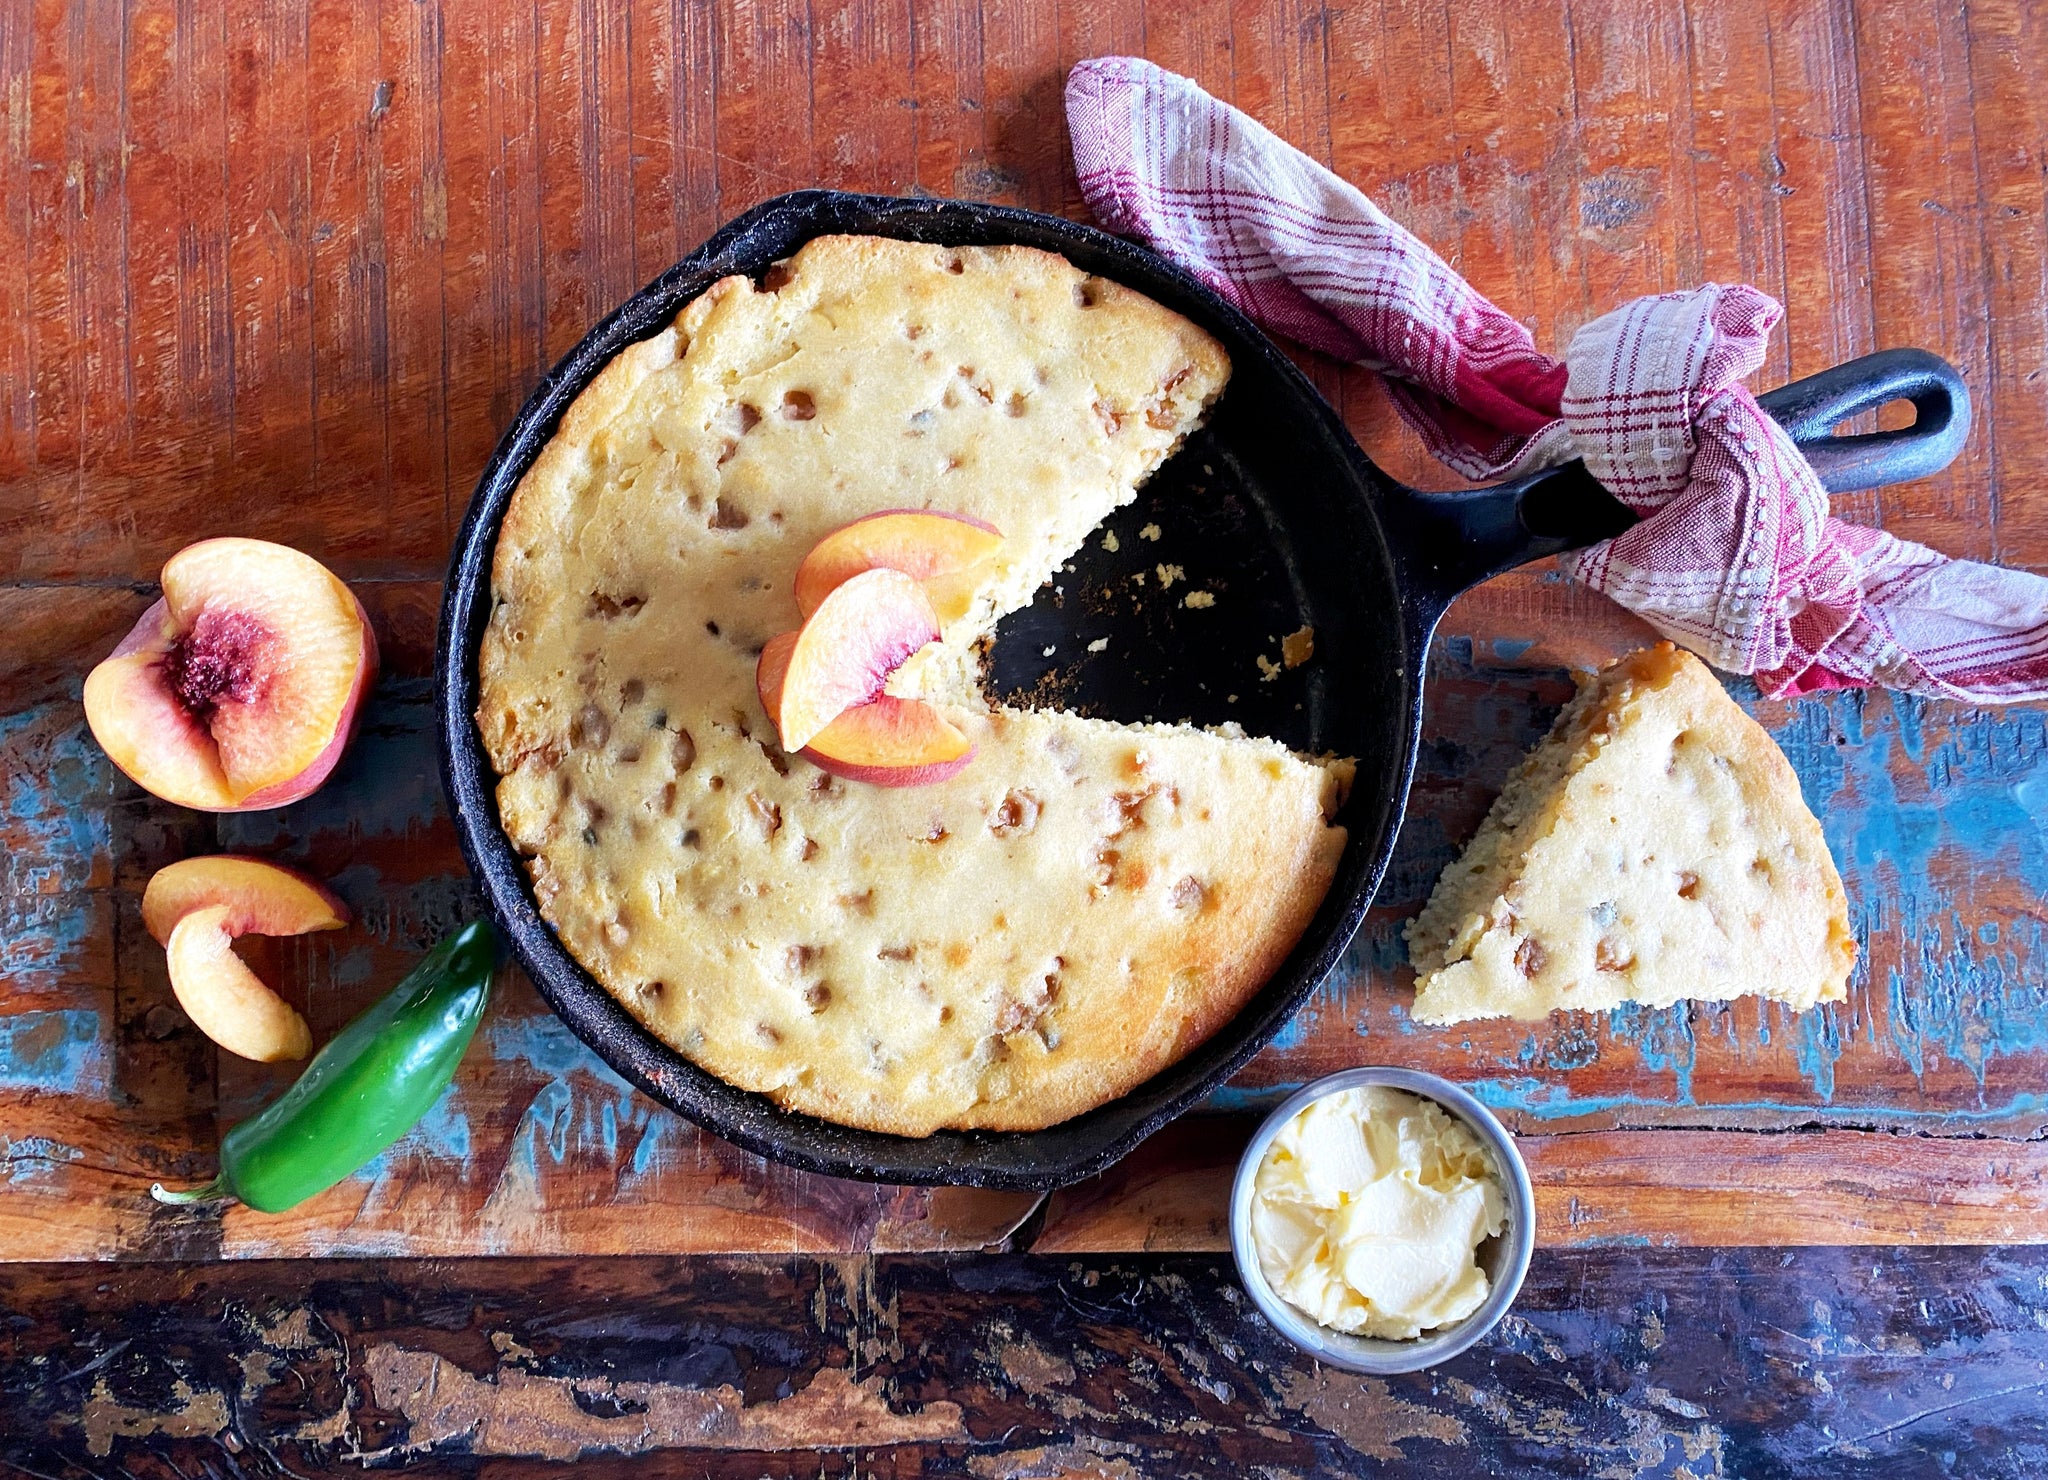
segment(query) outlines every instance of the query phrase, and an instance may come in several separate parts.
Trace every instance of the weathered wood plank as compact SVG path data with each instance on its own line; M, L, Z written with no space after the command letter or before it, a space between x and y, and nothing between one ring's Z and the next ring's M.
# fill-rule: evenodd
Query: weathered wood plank
M1967 81L1968 127L1953 126L1975 166L1975 198L1945 199L1928 209L1954 213L1975 226L1949 258L1955 277L1973 280L1982 296L1983 320L1970 331L1972 345L1982 341L1982 376L1971 378L1984 417L1981 495L1971 501L1991 517L1990 559L2037 561L2033 553L2048 545L2048 512L2040 501L2016 496L2048 461L2048 381L2038 373L2048 350L2048 327L2039 306L2048 299L2048 199L2044 199L2043 140L2048 137L2048 103L2039 91L2033 62L2048 39L2048 23L2037 4L1996 0L1963 10L1963 59ZM1941 100L1952 112L1960 107L1959 89L1944 85ZM1901 503L1902 519L1925 519L1929 510ZM1911 200L1901 180L1901 208Z
M2048 1143L1997 1138L1974 1139L1831 1130L1768 1133L1674 1130L1525 1134L1518 1139L1537 1195L1537 1241L1543 1247L1646 1245L1666 1247L2048 1243ZM1030 1250L1039 1254L1227 1251L1229 1191L1239 1155L1257 1122L1251 1118L1196 1116L1164 1130L1109 1172L1053 1194Z
M989 162L989 124L984 76L984 18L979 7L909 6L908 65L912 145L911 176L917 187L939 195L986 200L1007 199L1017 182Z
M14 578L143 580L182 539L213 526L272 533L333 555L349 574L431 577L458 507L502 422L546 362L619 298L726 216L777 190L818 183L987 195L1076 210L1057 95L1064 64L1092 50L1149 49L1230 95L1370 190L1555 345L1622 294L1745 276L1788 299L1788 332L1767 379L1886 343L1917 341L1953 356L1981 387L1986 415L1956 471L1921 488L1845 500L1844 508L1965 552L2043 564L2042 515L1999 494L2039 449L2041 385L2026 377L2039 329L2042 80L2017 63L2038 16L2007 4L1947 12L1814 0L1639 19L1619 0L1507 22L1481 2L1386 11L1113 5L1064 14L1032 5L880 5L811 18L787 7L328 7L309 15L226 0L180 27L151 0L107 11L41 7L40 44L19 46L16 120L17 362L38 396L11 401L0 443L0 548ZM1360 375L1316 367L1395 473L1441 482ZM126 50L79 40L120 31Z
M874 1188L788 1172L705 1136L633 1092L563 1028L516 972L508 971L479 1044L450 1098L410 1137L352 1182L285 1218L173 1214L146 1201L150 1180L203 1181L219 1128L247 1116L292 1080L297 1065L261 1066L216 1053L174 1006L160 951L140 927L139 894L153 870L174 858L223 848L277 858L331 880L357 915L350 931L273 944L257 961L324 1039L380 993L474 905L443 811L421 680L401 677L386 686L334 785L294 810L212 820L151 802L119 777L81 729L75 661L30 653L20 681L58 694L1 721L0 962L12 989L0 1006L0 1128L9 1194L0 1200L0 1258L97 1257L204 1250L229 1257L383 1252L808 1251L977 1248L1002 1243L1039 1201L1030 1195ZM392 674L417 673L429 659L438 592L430 586L364 585ZM111 641L145 601L127 592L55 590L9 594L35 631L56 614Z
M444 545L496 435L546 365L616 301L742 207L803 184L959 193L1077 212L1059 98L1066 65L1095 50L1144 50L1237 101L1372 192L1555 346L1620 294L1745 277L1788 299L1789 320L1761 384L1879 345L1916 341L1956 357L1979 391L1977 431L1946 477L1842 504L1958 551L2048 567L2048 504L2029 491L2044 450L2042 158L2048 119L2038 8L1997 2L1930 11L1879 0L1772 0L1667 13L1616 0L1524 15L1481 0L1369 7L923 0L840 9L764 4L271 4L248 0L49 0L0 15L0 583L0 843L6 844L0 1109L17 1209L0 1218L0 1253L140 1253L195 1239L229 1253L457 1249L484 1213L492 1248L546 1250L975 1246L1001 1238L1030 1201L927 1199L790 1177L713 1146L612 1079L515 981L444 1114L362 1179L289 1222L140 1219L132 1197L155 1175L203 1175L217 1127L257 1106L285 1076L220 1062L177 1012L136 904L150 871L181 854L232 845L295 861L335 881L362 917L345 937L269 951L265 968L330 1032L470 905L434 780L424 684ZM1218 1104L1247 1112L1317 1074L1363 1061L1411 1061L1468 1082L1545 1145L1593 1147L1618 1134L1825 1127L2030 1137L2048 1126L2042 900L2048 893L2048 735L2039 711L1975 714L1881 696L1753 706L1787 746L1844 867L1866 952L1848 1003L1797 1019L1743 1005L1424 1033L1408 1021L1398 930L1581 668L1642 638L1641 624L1539 567L1475 591L1445 623L1414 816L1381 900L1345 967ZM79 727L78 682L140 609L162 558L191 537L229 531L294 540L358 581L378 620L390 674L363 747L339 782L298 809L218 823L155 805L112 773ZM1364 372L1315 363L1312 373L1389 470L1445 486ZM1797 1201L1764 1205L1754 1237L1875 1237L1918 1216L1906 1184L1868 1227ZM1117 1239L1182 1240L1213 1216L1195 1159L1188 1183ZM1663 1236L1661 1190L1618 1183L1598 1237ZM1781 1137L1726 1136L1715 1155L1777 1187ZM1932 1237L1990 1237L1999 1209L1957 1195Z
M1895 695L1839 696L1797 704L1750 702L1789 753L1843 871L1863 954L1846 1003L1798 1016L1749 1002L1552 1019L1548 1024L1474 1023L1453 1031L1421 1031L1405 1015L1407 973L1399 931L1480 817L1506 772L1571 691L1564 673L1519 667L1532 655L1499 627L1442 643L1433 662L1426 744L1403 837L1378 900L1348 960L1279 1041L1238 1079L1235 1090L1259 1104L1313 1076L1361 1062L1410 1062L1468 1082L1521 1128L1662 1125L1781 1127L1806 1123L2032 1134L2048 1121L2048 1105L2021 1066L2040 1051L2047 988L2039 961L2039 900L2048 888L2048 843L2035 822L2034 802L2048 775L2048 729L2039 710L1961 712ZM1589 640L1550 647L1565 657Z
M1678 142L1685 152L1686 184L1668 206L1682 221L1679 286L1698 281L1749 282L1781 298L1786 283L1783 202L1799 186L1785 184L1774 141L1779 124L1769 84L1775 35L1754 12L1742 13L1718 7L1686 7L1689 64L1684 97L1674 103L1685 112L1686 131ZM1761 377L1769 384L1792 378L1788 333L1773 338Z
M331 787L297 808L206 822L139 800L83 736L63 653L29 657L23 682L45 695L15 726L17 784L48 783L10 805L21 832L9 866L39 881L12 894L18 983L55 982L63 999L18 994L5 1005L27 1046L79 1013L113 1078L22 1069L22 1115L61 1125L66 1104L95 1136L115 1132L101 1155L72 1139L32 1153L38 1212L0 1231L0 1251L15 1258L50 1254L53 1223L70 1253L101 1254L212 1240L224 1255L427 1251L836 1250L876 1246L979 1247L1002 1240L1030 1211L1032 1199L962 1196L949 1204L791 1175L712 1143L631 1092L562 1029L515 977L449 1103L419 1132L356 1180L288 1219L132 1216L146 1180L172 1172L203 1176L213 1125L238 1120L284 1086L291 1072L216 1058L178 1013L136 910L148 873L171 857L216 846L281 858L332 880L360 915L351 932L281 945L266 961L323 1035L338 1028L471 906L438 794L424 685L435 597L432 586L372 583L364 588L385 638L391 673L358 749ZM1269 1104L1288 1086L1354 1062L1413 1062L1473 1084L1521 1129L1836 1125L2030 1134L2041 1124L2037 899L2048 884L2048 856L2015 797L2046 763L2040 716L1944 717L1890 698L1768 707L1825 815L1859 909L1871 970L1846 1005L1798 1020L1744 1005L1424 1033L1406 1021L1397 932L1509 764L1568 690L1554 663L1576 660L1568 644L1539 654L1506 637L1446 643L1411 833L1353 959L1306 1008L1300 1025L1221 1097L1224 1107ZM1737 1135L1714 1141L1714 1159L1670 1163L1708 1192L1747 1177L1759 1192L1739 1235L1764 1241L2032 1238L2044 1195L2037 1178L1991 1182L1998 1206L1951 1198L1927 1218L1909 1181L1881 1180L1878 1210L1840 1217L1784 1182L1778 1138ZM1222 1171L1193 1162L1168 1172L1174 1197L1147 1195L1106 1223L1059 1210L1046 1232L1056 1248L1188 1246L1186 1227L1214 1227ZM1606 1193L1598 1219L1547 1221L1548 1238L1718 1238L1729 1217L1663 1186L1624 1184ZM110 638L145 598L60 590L13 594L32 631L52 612ZM1964 1141L1907 1158L1942 1192L1983 1143ZM132 1112L109 1119L101 1103L110 1095ZM71 934L37 933L44 915Z
M1029 0L989 0L981 9L983 90L991 139L991 153L1011 202L1036 210L1058 213L1078 191L1070 183L1062 94L1065 68L1060 65L1056 8Z
M1574 1473L1611 1477L2030 1476L2048 1455L2048 1419L2038 1398L2048 1357L2048 1254L2035 1250L1621 1251L1539 1255L1509 1320L1481 1345L1433 1373L1376 1381L1320 1368L1283 1344L1240 1295L1228 1266L1212 1258L688 1261L633 1259L14 1268L0 1273L0 1304L22 1315L0 1331L0 1457L31 1474L306 1473L329 1464L517 1476L549 1474L571 1459L598 1475L657 1472L725 1477L1402 1475L1551 1474L1567 1453Z

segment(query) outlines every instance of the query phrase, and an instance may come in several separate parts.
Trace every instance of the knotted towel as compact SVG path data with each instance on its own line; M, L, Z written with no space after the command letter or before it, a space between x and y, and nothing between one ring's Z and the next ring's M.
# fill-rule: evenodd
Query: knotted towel
M1636 300L1588 324L1574 336L1562 363L1536 350L1531 335L1356 189L1188 80L1132 57L1083 61L1068 77L1066 99L1080 188L1107 229L1144 239L1270 330L1381 373L1398 411L1436 457L1470 478L1498 477L1577 458L1642 521L1618 537L1561 558L1565 570L1724 670L1753 674L1771 696L1873 684L1984 703L2048 698L2048 578L1962 560L1829 516L1827 495L1803 455L1739 382L1758 368L1781 306L1754 287L1717 285Z

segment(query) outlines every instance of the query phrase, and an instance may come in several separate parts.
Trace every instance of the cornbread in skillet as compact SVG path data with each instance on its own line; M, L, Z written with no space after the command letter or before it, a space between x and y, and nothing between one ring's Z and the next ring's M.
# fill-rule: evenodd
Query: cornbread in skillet
M1607 1009L1625 1001L1654 1005L1755 995L1801 1010L1843 998L1856 950L1840 876L1788 761L1767 732L1743 711L1697 658L1665 642L1621 659L1584 686L1537 748L1520 764L1461 858L1442 875L1424 911L1406 927L1410 956L1417 973L1416 1021L1441 1025L1494 1016L1536 1020L1559 1008Z
M1181 316L1047 253L1016 247L950 249L865 237L814 240L759 285L737 276L714 284L665 331L622 352L576 401L514 495L495 554L495 612L481 648L479 726L496 766L502 824L528 861L541 910L572 954L655 1034L715 1074L798 1110L850 1125L917 1136L942 1127L1037 1129L1112 1099L1187 1053L1229 1019L1284 958L1328 888L1345 834L1328 822L1351 770L1260 739L988 707L968 646L1031 595L1198 423L1229 375L1222 347ZM979 747L961 774L931 786L891 789L836 779L782 750L754 692L757 655L769 637L799 625L792 578L815 541L857 517L896 508L931 508L987 521L1007 537L972 605L889 689L936 703Z

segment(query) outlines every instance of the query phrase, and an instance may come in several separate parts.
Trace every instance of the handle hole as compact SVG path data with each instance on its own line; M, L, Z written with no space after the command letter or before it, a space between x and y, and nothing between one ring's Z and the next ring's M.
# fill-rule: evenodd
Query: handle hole
M1911 400L1902 397L1887 402L1873 411L1860 412L1837 423L1830 430L1829 435L1839 437L1911 429L1917 422L1917 410Z

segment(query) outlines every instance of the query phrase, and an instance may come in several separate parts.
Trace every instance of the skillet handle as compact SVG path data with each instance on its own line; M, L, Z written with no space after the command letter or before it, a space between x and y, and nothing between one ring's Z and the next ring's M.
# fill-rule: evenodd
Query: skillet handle
M1970 425L1970 396L1960 374L1946 360L1925 350L1905 348L1873 353L1759 395L1758 404L1790 433L1830 493L1858 491L1931 477L1947 467L1964 445ZM1904 429L1843 436L1830 435L1837 423L1898 400L1908 401L1915 407L1915 423Z
M1638 519L1576 461L1500 485L1435 494L1400 487L1384 500L1413 620L1426 635L1455 596L1487 578L1537 559L1592 545L1630 528ZM1831 494L1867 489L1933 476L1952 462L1968 435L1970 395L1959 373L1945 359L1920 349L1896 349L1864 356L1763 394L1757 403L1789 431ZM1912 402L1916 421L1905 429L1836 437L1834 425L1897 400Z

